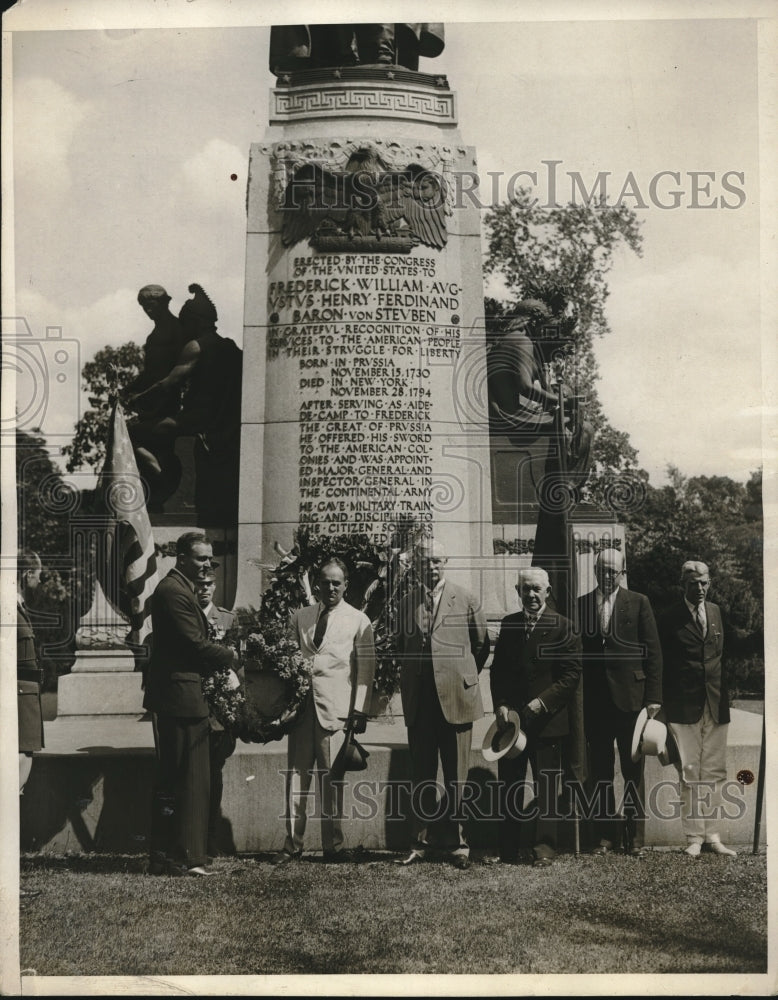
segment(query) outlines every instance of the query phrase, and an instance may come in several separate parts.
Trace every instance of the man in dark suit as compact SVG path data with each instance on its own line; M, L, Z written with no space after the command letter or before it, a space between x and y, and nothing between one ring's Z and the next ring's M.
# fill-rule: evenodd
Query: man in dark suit
M716 854L732 856L736 853L721 842L718 825L723 803L721 793L726 774L727 731L730 719L727 680L722 667L723 625L719 607L705 599L710 586L710 573L705 563L689 560L682 567L681 578L684 599L660 618L659 631L665 663L663 683L665 713L678 747L680 762L676 765L679 771L683 829L687 843L685 851L690 857L698 857L704 845Z
M556 854L558 826L557 777L563 770L563 744L569 733L569 710L576 705L575 697L581 674L581 643L570 621L545 606L550 589L548 575L541 567L520 570L517 588L523 609L503 619L490 672L490 684L498 729L508 726L508 711L517 711L527 739L527 750L515 758L504 756L498 760L501 822L499 836L500 859L511 864L518 860L520 848L532 846L535 866L545 867L551 864ZM532 811L524 810L523 803L528 763L531 763L536 792Z
M210 801L207 846L207 855L210 860L220 853L219 831L223 790L223 769L227 759L234 753L236 746L236 739L212 714L209 718ZM205 578L196 584L196 596L207 622L208 638L215 642L222 642L235 617L233 613L214 604L213 600L216 584L215 574L209 572Z
M407 865L423 859L429 849L428 826L431 819L439 814L435 784L439 757L443 768L449 841L446 846L455 866L463 870L469 866L469 849L460 815L462 788L468 774L473 722L484 715L478 676L489 655L489 641L484 613L469 594L445 578L446 555L441 545L428 538L413 552L421 585L411 593L400 609L400 630L398 650L401 661L401 696L411 761L413 846L409 855L402 863Z
M153 650L148 669L144 707L155 714L155 735L160 773L152 807L151 872L200 875L212 873L206 868L210 786L209 753L209 709L202 691L202 678L220 668L231 667L237 658L234 651L208 639L207 622L195 596L195 585L211 571L212 545L201 532L186 532L176 542L176 565L158 585L152 597ZM163 814L171 808L172 814L167 822Z
M614 741L618 749L621 772L624 783L624 809L629 827L628 842L635 857L643 854L645 807L644 802L643 757L633 764L631 753L633 731L640 711L645 707L651 719L659 711L662 694L662 656L654 617L648 598L619 586L624 570L623 554L615 549L603 549L594 563L597 588L579 599L578 609L583 651L583 683L585 731L590 757L591 781L597 793L597 813L594 820L595 854L605 855L621 842L621 820L617 817L613 784L615 760Z
M43 674L39 667L35 645L34 632L26 602L37 588L40 582L42 567L38 554L31 552L23 551L18 553L17 564L17 694L19 777L19 795L23 792L31 770L33 753L43 748L44 743L41 689ZM20 891L20 899L27 899L39 895L39 890L22 887Z

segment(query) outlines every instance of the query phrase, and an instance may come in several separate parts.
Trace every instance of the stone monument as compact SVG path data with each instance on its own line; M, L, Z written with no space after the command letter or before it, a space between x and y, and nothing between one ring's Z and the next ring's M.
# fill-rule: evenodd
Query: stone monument
M473 200L462 196L462 176L471 188L477 160L458 132L455 96L444 75L418 72L418 57L441 52L443 31L440 25L300 26L273 27L270 66L279 79L271 92L269 126L263 141L251 146L249 166L237 605L258 605L279 547L290 549L297 527L328 535L361 532L383 541L398 521L414 520L431 530L447 548L451 575L481 595L484 558L493 552L479 211Z

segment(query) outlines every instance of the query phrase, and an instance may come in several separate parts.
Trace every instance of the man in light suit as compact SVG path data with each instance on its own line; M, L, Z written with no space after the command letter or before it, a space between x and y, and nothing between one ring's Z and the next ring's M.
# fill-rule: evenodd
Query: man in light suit
M429 539L417 546L414 555L421 583L401 607L398 649L401 662L401 698L408 735L412 784L412 850L401 863L407 865L423 860L431 845L428 836L428 821L438 814L435 784L439 757L442 764L446 796L446 814L451 842L447 845L453 864L462 870L469 866L469 849L460 815L462 788L468 774L473 722L484 715L478 676L490 653L485 616L471 596L445 578L446 553L441 545Z
M534 867L548 867L554 860L558 841L557 775L564 770L563 744L570 731L569 713L578 703L575 697L581 677L581 643L571 621L545 607L550 590L547 572L539 566L520 570L517 588L523 609L503 619L490 672L490 683L497 725L502 731L509 723L509 710L517 711L527 739L527 750L515 758L504 756L498 760L501 814L499 841L501 861L515 864L522 848L532 847ZM523 809L523 795L528 763L531 764L536 791L531 811Z
M203 533L194 531L181 535L176 542L176 565L157 586L152 597L153 649L147 674L144 707L154 714L159 777L152 804L151 854L149 869L150 874L186 874L199 876L213 873L206 867L210 788L209 747L209 708L202 691L202 678L221 668L230 667L238 660L235 651L208 639L207 622L195 596L195 587L211 570L212 546ZM166 803L172 803L172 816L166 817Z
M288 738L288 765L286 787L287 809L287 834L283 850L274 857L273 864L282 865L298 859L302 853L307 816L307 801L311 780L311 769L316 765L317 783L322 808L321 831L324 860L331 862L354 861L354 852L343 847L343 782L332 782L329 773L335 756L331 747L332 736L346 726L357 734L365 732L368 706L375 668L375 652L372 626L367 616L344 601L349 572L341 560L332 558L320 568L317 579L319 603L299 610L292 615L291 628L303 655L312 663L312 684L299 717Z
M681 571L682 600L660 618L659 632L664 658L663 688L665 713L678 747L682 827L687 841L685 853L697 859L703 847L719 855L733 856L736 852L722 844L718 828L722 805L722 785L726 777L727 732L730 719L727 680L722 666L723 624L719 607L705 599L710 586L710 574L706 563L687 560Z
M625 783L624 807L629 827L632 854L639 858L643 853L645 807L644 802L643 757L633 764L631 753L633 732L640 711L645 707L651 719L659 712L662 695L662 657L654 616L647 597L619 586L624 570L623 554L615 549L603 549L594 563L597 588L579 599L578 609L583 651L583 684L585 729L590 757L591 779L597 794L598 809L594 822L596 844L593 854L605 855L621 843L622 821L617 817L613 784L615 767L614 740L618 750L622 777Z

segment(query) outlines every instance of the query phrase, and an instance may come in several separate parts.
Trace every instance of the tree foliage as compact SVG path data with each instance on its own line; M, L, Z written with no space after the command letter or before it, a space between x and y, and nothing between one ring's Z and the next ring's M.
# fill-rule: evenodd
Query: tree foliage
M637 467L637 453L630 443L627 434L612 427L603 413L596 387L599 371L593 348L595 339L610 333L605 307L609 293L607 278L618 250L623 247L641 256L642 240L636 213L627 206L609 206L603 202L547 208L537 205L530 189L520 189L510 201L489 211L485 218L487 233L487 253L484 268L485 274L500 278L509 295L503 302L492 298L485 301L487 324L492 317L510 314L517 302L531 294L534 288L552 283L567 288L578 312L571 380L587 398L586 413L595 433L590 491L595 500L601 499L610 478L626 471L647 478Z
M143 365L143 349L132 341L117 348L107 346L96 353L93 359L85 364L82 371L83 387L88 394L89 409L85 411L77 423L72 443L63 447L63 454L67 456L67 472L73 472L87 465L98 473L104 461L108 426L113 397L117 395L123 407L127 408L130 385L138 375Z
M66 671L73 662L75 631L84 609L82 597L83 585L74 563L70 534L70 520L81 504L81 495L66 483L49 454L44 437L37 431L30 433L16 430L16 475L18 534L18 548L36 551L43 565L42 581L29 603L35 631L39 660L45 676L44 687L56 687L56 676Z

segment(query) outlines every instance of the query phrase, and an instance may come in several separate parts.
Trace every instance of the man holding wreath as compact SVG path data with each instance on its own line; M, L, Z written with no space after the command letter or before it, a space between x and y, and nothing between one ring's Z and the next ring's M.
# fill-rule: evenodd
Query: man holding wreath
M343 784L331 780L330 770L335 757L331 747L332 736L343 728L343 723L357 735L366 729L367 709L375 668L374 632L367 616L343 600L348 582L348 569L340 559L332 558L320 567L317 576L318 603L298 610L292 615L291 630L304 657L311 662L312 672L311 686L294 727L288 736L288 767L286 775L287 833L284 848L272 859L275 865L286 864L301 857L307 817L307 803L314 764L322 809L321 833L325 861L341 862L354 860L353 852L343 847L342 817L343 813Z

